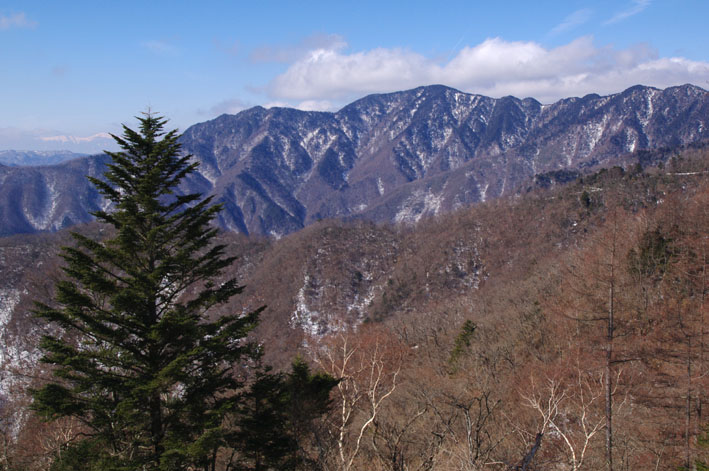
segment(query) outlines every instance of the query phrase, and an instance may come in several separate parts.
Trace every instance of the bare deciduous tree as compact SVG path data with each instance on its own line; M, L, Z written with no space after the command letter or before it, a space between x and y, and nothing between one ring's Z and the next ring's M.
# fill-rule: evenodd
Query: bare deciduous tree
M314 353L315 361L324 371L340 380L335 392L335 416L333 420L338 466L343 471L350 471L361 450L364 435L381 412L382 404L396 391L404 357L404 351L402 347L391 334L380 328L368 327L356 332L350 330L340 332L323 341Z
M568 457L568 462L572 471L578 471L582 469L588 454L589 448L594 437L604 428L605 418L599 407L603 401L606 383L604 373L596 374L585 374L577 367L575 384L565 385L554 379L547 379L543 386L536 387L533 382L532 391L527 394L522 394L524 404L538 413L542 421L536 435L558 437L562 441Z

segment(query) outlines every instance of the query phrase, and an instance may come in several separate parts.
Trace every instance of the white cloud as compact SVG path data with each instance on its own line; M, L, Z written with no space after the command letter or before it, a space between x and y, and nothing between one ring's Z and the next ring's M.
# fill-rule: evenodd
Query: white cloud
M641 12L647 8L650 4L652 0L633 0L630 7L615 14L610 18L603 23L606 25L616 23L624 20Z
M342 46L335 48L323 48L311 50L306 57L293 63L285 73L275 78L270 87L274 96L287 99L308 100L317 100L345 98L353 94L401 89L401 86L417 85L430 74L428 60L419 54L399 49L379 49L351 54L341 54Z
M271 108L284 107L291 107L293 106L289 103L284 101L273 101L261 105L262 107L267 109Z
M0 30L6 30L14 28L34 28L37 26L37 22L28 19L25 13L21 12L7 16L0 16Z
M346 53L343 46L313 49L304 57L292 63L284 73L276 77L269 85L268 91L273 99L307 103L328 101L340 104L365 94L395 91L435 83L445 84L468 92L497 97L507 95L522 97L532 96L543 102L552 102L567 96L582 96L588 93L611 94L638 83L662 88L686 83L705 84L709 78L709 63L693 61L682 58L659 58L656 52L645 44L618 50L611 46L597 47L591 37L582 37L559 47L548 49L535 42L511 42L498 38L489 39L478 45L465 47L449 61L443 63L408 50L380 48L362 52Z
M592 10L588 9L581 9L574 12L569 15L559 24L553 28L550 32L551 35L559 34L573 29L578 26L582 25L588 21L592 15Z
M295 108L305 111L331 111L335 108L331 101L325 100L306 100L296 105Z

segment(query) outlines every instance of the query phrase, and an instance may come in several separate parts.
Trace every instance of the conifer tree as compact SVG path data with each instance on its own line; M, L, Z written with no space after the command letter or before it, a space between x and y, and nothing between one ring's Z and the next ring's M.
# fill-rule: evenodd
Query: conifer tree
M84 469L119 470L151 470L214 469L218 450L225 444L224 416L238 408L240 383L232 372L233 365L253 358L258 352L245 338L255 325L261 308L253 312L214 316L212 312L242 290L234 279L219 283L215 280L235 259L225 256L225 246L213 243L218 231L209 224L221 207L198 194L179 194L178 184L197 167L189 155L181 155L177 131L163 132L166 119L147 112L139 120L138 132L124 126L123 137L113 136L122 150L113 154L104 179L89 178L114 208L94 213L97 219L113 228L111 238L99 242L74 232L75 246L63 248L66 278L57 284L54 305L37 304L35 314L61 328L62 334L44 336L41 344L44 362L54 366L55 380L34 392L34 409L49 419L72 416L84 423L86 435L55 463L55 469L70 469L80 459Z
M278 470L318 470L318 455L307 449L307 443L316 442L317 427L314 422L329 410L331 403L330 392L340 381L323 372L312 373L307 363L298 356L292 363L290 373L273 373L268 369L258 372L249 390L244 396L233 440L240 445L241 453L235 457L234 469L253 471Z

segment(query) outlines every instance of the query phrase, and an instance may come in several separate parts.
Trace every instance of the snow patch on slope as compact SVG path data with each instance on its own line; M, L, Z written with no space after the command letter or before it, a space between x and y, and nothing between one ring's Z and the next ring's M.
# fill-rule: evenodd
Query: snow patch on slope
M487 191L489 187L489 183L486 183L484 186L480 187L479 188L480 196L480 200L481 202L485 202L487 198Z
M306 299L306 291L312 289L310 277L306 274L304 278L303 284L298 293L296 299L296 307L291 317L290 323L292 328L298 328L302 329L304 333L310 336L321 336L327 331L327 323L323 321L322 317L319 311L310 309L307 304Z
M376 295L375 285L371 285L364 294L355 293L354 300L346 306L347 313L351 316L354 313L357 320L360 321L366 317L369 308ZM362 273L362 279L371 284L373 280L373 274L367 270Z
M8 290L0 291L0 345L6 347L8 343L6 338L7 332L7 326L12 316L15 306L19 303L21 292L16 289L10 289ZM7 358L6 348L0 348L0 368L4 368L6 366Z
M378 177L377 180L377 188L379 196L383 196L385 191L385 190L381 177Z
M7 406L8 415L6 415L4 422L5 429L13 439L17 438L29 416L29 411L23 402L32 378L36 378L36 369L41 356L40 351L32 347L28 348L26 344L35 342L26 338L9 338L7 328L22 295L28 292L15 289L0 290L0 404ZM37 332L30 332L30 337L34 337Z
M444 198L442 194L435 194L430 188L428 191L416 190L403 204L401 208L394 217L395 223L416 223L425 215L435 215L440 212Z
M212 188L214 188L218 178L221 175L216 172L208 165L201 165L199 168L199 172L206 180L210 182Z
M35 215L27 205L23 205L23 212L26 219L31 225L35 229L39 231L52 230L56 230L60 229L61 221L54 221L54 216L56 212L58 204L58 199L60 194L56 187L56 183L53 179L45 182L48 194L46 199L38 210L38 215Z
M585 151L581 157L585 157L591 153L595 148L598 143L601 139L606 129L609 118L606 114L601 121L592 122L585 128L586 134L585 139L587 143L587 147Z
M8 336L8 326L14 314L15 309L19 302L21 296L27 292L16 289L0 290L0 400L12 399L12 397L27 388L30 380L33 376L29 373L34 372L39 362L41 355L39 350L29 345L34 345L36 332L32 331L21 338ZM25 408L21 408L16 411L18 417L13 417L11 421L15 427L20 427Z
M654 113L654 104L653 100L661 91L653 89L650 89L646 97L645 110L638 110L638 118L643 130L647 127Z

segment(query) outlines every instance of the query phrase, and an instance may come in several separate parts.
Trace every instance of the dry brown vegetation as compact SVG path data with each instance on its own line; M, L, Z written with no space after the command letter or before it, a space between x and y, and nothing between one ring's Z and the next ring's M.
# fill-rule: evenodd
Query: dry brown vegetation
M333 393L333 407L302 446L324 470L586 470L691 469L708 454L699 442L707 428L707 255L709 243L709 153L689 150L663 168L644 171L609 169L554 190L537 190L424 221L413 228L324 221L278 241L222 235L240 259L233 269L248 287L230 309L241 310L268 304L256 334L266 347L266 362L284 369L297 352L342 381ZM25 418L21 432L13 431L7 404L22 405L21 383L13 398L3 400L0 470L21 464L24 469L47 469L49 459L73 433L72 424L44 424ZM2 255L19 257L13 266L26 267L6 283L12 287L32 283L32 297L45 297L58 264L49 248L68 241L62 234L2 240ZM32 330L26 326L29 296L22 299L9 326L23 338ZM47 267L40 277L31 268L41 262ZM23 265L22 247L34 255ZM31 350L31 344L15 339L13 343Z

